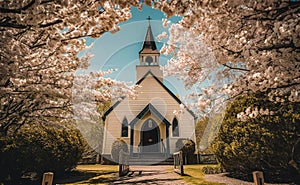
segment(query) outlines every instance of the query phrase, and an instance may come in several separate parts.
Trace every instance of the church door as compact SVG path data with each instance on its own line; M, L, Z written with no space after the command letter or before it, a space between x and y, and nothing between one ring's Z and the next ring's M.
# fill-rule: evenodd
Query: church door
M142 154L143 153L156 153L160 152L159 142L160 140L160 135L159 128L155 121L151 119L147 119L143 124L141 132L141 140L140 144Z

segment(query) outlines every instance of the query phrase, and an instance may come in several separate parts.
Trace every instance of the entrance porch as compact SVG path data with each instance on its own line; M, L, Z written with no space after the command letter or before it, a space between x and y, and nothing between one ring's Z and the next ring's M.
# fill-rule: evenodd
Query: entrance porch
M130 124L130 155L133 157L144 156L149 155L162 156L162 157L171 155L170 154L169 129L170 123L149 103L140 113Z

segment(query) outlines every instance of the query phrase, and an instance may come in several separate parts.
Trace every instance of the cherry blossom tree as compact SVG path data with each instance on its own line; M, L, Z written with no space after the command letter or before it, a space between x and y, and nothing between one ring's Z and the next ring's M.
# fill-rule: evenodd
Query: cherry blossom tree
M250 91L255 92L259 91L266 92L271 100L279 102L288 101L299 102L300 72L300 23L300 18L299 14L300 8L300 1L292 0L249 1L245 0L238 1L230 0L192 1L186 0L179 1L175 0L173 1L158 1L152 2L153 6L167 13L168 16L177 15L182 15L183 19L178 24L170 26L170 30L169 39L166 45L162 48L162 52L166 54L173 54L172 58L164 69L168 74L179 75L185 82L188 87L198 83L204 82L211 77L215 78L219 85L212 84L210 87L206 88L210 94L202 92L198 93L198 108L204 110L216 100L227 99ZM214 94L219 94L218 98L210 98ZM221 83L217 81L222 80L223 86L220 88ZM164 32L163 37L167 36Z
M130 18L130 5L138 6L138 1L134 0L124 1L120 0L110 1L104 1L88 0L84 1L72 0L11 0L9 1L0 1L0 72L1 76L0 81L1 94L0 98L1 102L0 117L0 134L6 134L9 129L14 127L18 127L35 119L47 119L48 121L68 118L72 118L73 114L72 106L72 89L76 70L86 68L89 60L91 56L88 54L79 58L79 53L88 48L84 38L89 37L97 38L107 31L113 32L119 30L117 24ZM90 75L92 76L88 78L96 78L97 82L93 87L99 90L103 87L109 88L115 85L118 86L115 81L103 78L103 73ZM108 100L111 96L94 91L88 92L94 92L93 97L99 102ZM88 77L84 76L77 78L83 81Z
M158 1L152 2L153 6L166 12L168 16L177 15L182 15L183 19L177 24L171 25L169 29L170 33L167 43L162 49L162 53L173 55L164 69L168 75L176 75L183 79L187 87L195 85L202 89L192 96L198 99L197 108L205 114L213 110L215 105L219 106L227 99L231 100L245 93L262 93L267 94L269 99L275 103L292 102L299 104L300 98L299 94L300 86L300 15L300 1L294 0L249 1L221 0L199 1L185 0L175 1ZM271 116L279 114L270 110L266 107L249 107L236 114L237 119L243 121L255 120L255 116L262 115ZM296 148L299 142L299 135L294 131L297 142L291 147ZM299 164L292 160L292 166L299 172ZM163 33L159 38L165 38L167 33ZM207 88L202 85L210 84ZM164 21L166 27L168 22Z
M270 99L277 101L299 101L299 85L300 81L299 62L299 18L300 1L294 0L249 1L219 0L204 1L182 0L160 0L156 1L148 0L141 1L135 0L124 1L122 0L104 1L86 0L88 1L68 0L59 1L53 0L12 0L8 2L0 1L0 31L1 45L0 56L1 64L0 68L1 76L1 100L0 131L5 133L11 125L20 125L32 119L41 118L63 118L67 116L72 116L70 108L72 101L71 95L75 70L88 67L89 55L78 57L79 53L88 47L85 42L85 37L99 37L104 33L108 31L114 32L119 30L117 24L130 18L130 5L141 7L145 4L161 10L169 17L175 15L180 15L184 18L177 24L170 27L169 41L163 48L162 52L168 54L173 52L173 56L165 70L167 74L177 74L184 80L188 87L214 78L213 84L202 89L193 96L198 98L196 104L201 111L209 111L206 105L217 105L226 98L233 97L248 91L262 91L269 94ZM109 84L102 86L92 86L96 88L110 87L116 82L102 78L102 74L94 75L100 84ZM95 93L96 98L112 97ZM83 76L82 80L88 78Z

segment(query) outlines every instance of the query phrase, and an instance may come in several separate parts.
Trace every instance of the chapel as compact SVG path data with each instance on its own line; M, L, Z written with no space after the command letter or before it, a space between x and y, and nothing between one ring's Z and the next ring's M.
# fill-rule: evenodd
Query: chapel
M131 157L150 156L171 156L176 150L176 143L178 139L192 139L195 143L195 126L196 118L192 111L188 109L176 95L164 85L163 71L161 70L159 60L160 53L157 48L149 20L147 31L141 49L138 53L139 57L139 63L136 67L136 84L140 86L138 89L138 95L134 99L126 97L113 104L105 113L103 117L104 123L104 129L102 151L102 157L109 159L111 155L111 151L112 143L118 139L121 139L127 143L129 151ZM174 111L181 111L183 112L179 115L174 113Z

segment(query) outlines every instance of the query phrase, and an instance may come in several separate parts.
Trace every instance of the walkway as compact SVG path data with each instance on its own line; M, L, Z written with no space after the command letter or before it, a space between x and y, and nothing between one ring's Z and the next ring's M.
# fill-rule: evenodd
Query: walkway
M110 184L154 184L161 185L159 184L170 185L186 185L187 183L180 179L180 175L177 174L172 171L172 166L130 166L130 170L136 172L130 177L126 176L121 178L117 180ZM142 171L142 174L139 175L139 171Z
M225 183L227 185L252 185L255 183L251 182L244 181L237 179L231 178L226 176L226 173L221 173L223 174L215 174L205 175L205 179L208 181L212 182ZM279 183L281 184L275 183L276 184L270 183L263 183L266 185L290 185L286 183Z

